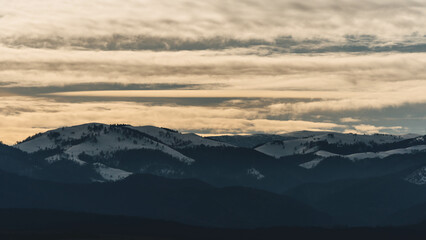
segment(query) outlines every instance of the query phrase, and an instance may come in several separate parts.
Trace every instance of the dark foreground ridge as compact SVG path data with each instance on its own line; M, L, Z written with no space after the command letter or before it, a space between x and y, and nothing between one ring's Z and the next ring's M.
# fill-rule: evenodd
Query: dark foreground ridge
M187 224L204 226L238 228L243 227L248 228L278 226L316 226L328 224L332 224L330 217L312 208L289 197L263 191L241 187L216 188L200 181L189 179L174 180L151 175L134 175L124 180L118 182L83 184L73 184L59 183L37 180L0 172L0 208L7 208L47 209L131 216L180 222Z
M146 239L178 240L183 239L217 239L231 240L239 239L258 240L290 239L369 239L423 239L426 232L426 224L398 227L358 228L330 228L284 227L249 229L232 229L197 227L171 222L130 217L60 211L27 209L0 209L0 236L1 240L38 239L48 240L59 239L82 239L86 240L99 239L115 240Z

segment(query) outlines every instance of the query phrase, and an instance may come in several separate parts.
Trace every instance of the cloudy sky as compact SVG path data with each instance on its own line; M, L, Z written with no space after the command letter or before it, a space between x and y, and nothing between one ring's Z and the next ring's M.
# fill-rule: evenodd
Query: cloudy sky
M127 123L134 125L154 125L203 134L283 133L300 130L330 130L361 133L415 133L426 134L426 0L317 0L313 1L271 0L173 0L0 0L0 141L10 144L38 132L53 128L90 122Z

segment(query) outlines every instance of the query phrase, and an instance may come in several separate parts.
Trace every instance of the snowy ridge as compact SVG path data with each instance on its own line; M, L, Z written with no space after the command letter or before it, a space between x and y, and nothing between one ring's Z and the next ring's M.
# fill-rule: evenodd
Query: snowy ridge
M392 155L401 154L409 154L426 150L426 145L421 145L417 146L409 147L407 148L397 149L386 151L374 153L373 152L359 153L343 156L344 157L348 158L353 161L355 161L370 158L384 158Z
M366 159L372 159L377 158L382 159L388 157L392 155L402 155L409 154L426 151L426 145L420 145L411 147L406 148L396 149L380 152L371 152L359 153L347 155L341 155L328 152L324 151L319 151L314 154L321 157L305 163L298 165L307 169L311 169L315 167L326 158L336 156L345 158L349 159L354 162Z
M34 156L40 156L53 167L62 165L54 162L63 161L70 161L83 167L92 180L118 181L127 177L133 173L148 173L162 176L175 177L183 176L193 170L189 166L196 161L181 152L202 151L204 149L186 149L200 146L237 148L233 145L202 137L195 134L183 134L173 130L151 126L134 127L127 125L108 125L96 123L92 123L69 127L65 127L35 135L22 142L13 146L27 153L43 152ZM339 133L302 131L304 132L289 133L287 137L283 135L263 136L257 136L253 139L248 139L255 141L266 139L270 141L255 148L255 150L276 158L295 155L301 155L294 164L306 169L313 169L326 159L332 157L340 157L348 159L354 162L366 159L379 159L398 154L412 154L418 152L426 152L426 141L424 136L417 136L407 139L401 136L385 135L380 134L370 135L344 134ZM261 180L269 173L264 169L262 174L258 169L245 166L239 170L239 174L243 174L256 180ZM304 154L311 154L309 160L304 160ZM151 150L153 151L127 151L141 149ZM142 152L147 155L140 156Z
M316 143L325 142L329 144L341 144L350 145L362 143L369 145L373 143L378 144L391 143L403 140L403 138L398 136L377 134L373 135L362 135L352 134L313 132L298 132L287 135L292 136L302 137L297 139L284 141L275 141L264 144L254 149L256 150L270 156L278 158L286 156L313 153L320 150Z
M283 134L281 135L291 137L299 139L304 138L309 138L313 137L318 136L329 134L333 134L336 132L326 131L294 131L296 132L291 132Z
M25 152L31 153L36 152L42 150L46 150L58 148L58 144L67 141L71 143L74 140L78 140L83 138L87 136L90 131L87 129L92 126L96 126L99 124L94 123L90 124L86 124L70 127L64 127L59 129L51 130L41 134L37 134L36 136L22 142L15 145L15 147Z
M171 147L176 148L182 148L198 146L202 145L212 147L233 147L232 145L204 138L192 133L184 134L178 132L173 130L155 127L154 126L150 126L132 127L130 126L128 127L151 136L165 144Z
M324 151L319 151L314 154L318 156L326 158L329 157L337 156L347 158L351 160L352 161L356 161L371 158L378 158L382 159L392 155L403 154L409 154L417 152L425 151L426 149L426 145L417 145L419 146L414 146L406 148L395 149L387 151L377 152L370 152L358 153L347 155L341 155L328 152Z
M81 165L85 163L79 157L82 153L90 156L105 155L111 154L119 150L142 149L159 150L187 164L191 164L194 160L186 156L164 144L157 142L134 130L122 126L98 124L94 123L52 130L38 136L33 139L15 145L15 147L23 151L30 153L42 150L60 149L59 153L46 158L47 161L52 162L66 159L74 161Z
M280 141L276 141L268 143L265 144L254 149L256 150L270 156L277 158L294 155L301 154L306 154L314 152L318 150L318 148L316 147L311 147L302 145L309 142L302 139L296 139L298 140Z
M294 139L294 137L288 136L269 134L255 134L251 135L227 135L211 136L206 138L211 139L221 142L224 142L232 145L235 146L246 148L251 148L251 149L268 142L277 141L282 141L287 140Z

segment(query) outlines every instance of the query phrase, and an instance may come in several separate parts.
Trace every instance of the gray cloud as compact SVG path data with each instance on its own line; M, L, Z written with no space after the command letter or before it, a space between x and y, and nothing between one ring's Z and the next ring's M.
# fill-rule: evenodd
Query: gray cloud
M21 87L7 86L6 82L0 91L0 92L18 95L27 96L33 96L43 94L59 92L86 91L90 91L119 90L117 91L124 90L174 90L178 89L187 90L208 89L220 86L219 84L177 84L179 83L173 84L137 84L133 83L129 84L117 83L99 82L97 83L86 83L68 84L60 86L45 86Z
M216 0L207 0L200 2L185 0L171 1L161 0L150 0L146 1L130 0L124 4L118 0L105 2L101 0L84 1L80 0L68 2L46 0L44 5L35 0L17 0L2 3L0 11L1 31L0 43L12 47L25 47L54 49L63 48L75 48L91 50L143 50L166 51L193 50L215 50L233 48L265 47L270 51L285 53L330 52L374 52L393 51L408 52L425 51L426 2L418 0L365 0L361 1L349 0L319 0L314 3L291 0L267 0L263 1L247 0L238 1Z
M106 51L125 50L142 50L165 51L198 50L218 50L222 49L239 47L243 48L266 45L272 45L273 43L260 39L254 39L244 40L218 37L197 39L189 39L173 37L161 37L137 35L123 35L115 34L110 36L90 37L67 38L51 36L44 38L30 38L23 36L16 38L9 38L1 39L0 42L10 47L19 47L42 48L53 49L66 48L70 48L92 50L102 50Z
M372 52L426 52L426 37L412 36L405 36L400 42L380 40L376 35L348 35L344 36L344 41L335 41L328 39L321 38L301 39L295 39L290 36L280 36L271 40L265 40L260 38L244 39L222 37L202 38L192 39L188 38L166 37L160 37L136 35L116 35L109 36L68 38L51 36L43 38L38 38L22 36L15 38L8 38L0 39L0 42L9 47L19 48L23 47L49 49L62 49L64 48L86 50L119 51L140 51L144 50L159 51L187 51L210 50L221 50L233 48L245 48L258 49L258 51L252 51L251 54L258 54L262 55L269 54L302 53L322 53L345 52L361 52L365 53Z

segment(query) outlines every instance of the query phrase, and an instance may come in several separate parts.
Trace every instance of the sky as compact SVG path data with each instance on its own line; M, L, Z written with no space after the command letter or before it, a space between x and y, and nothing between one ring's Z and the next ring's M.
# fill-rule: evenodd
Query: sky
M12 144L36 133L55 128L93 122L160 126L204 135L270 133L277 134L302 130L334 131L363 134L382 133L400 134L413 133L426 134L426 0L324 0L304 1L282 0L173 0L0 0L0 141Z

